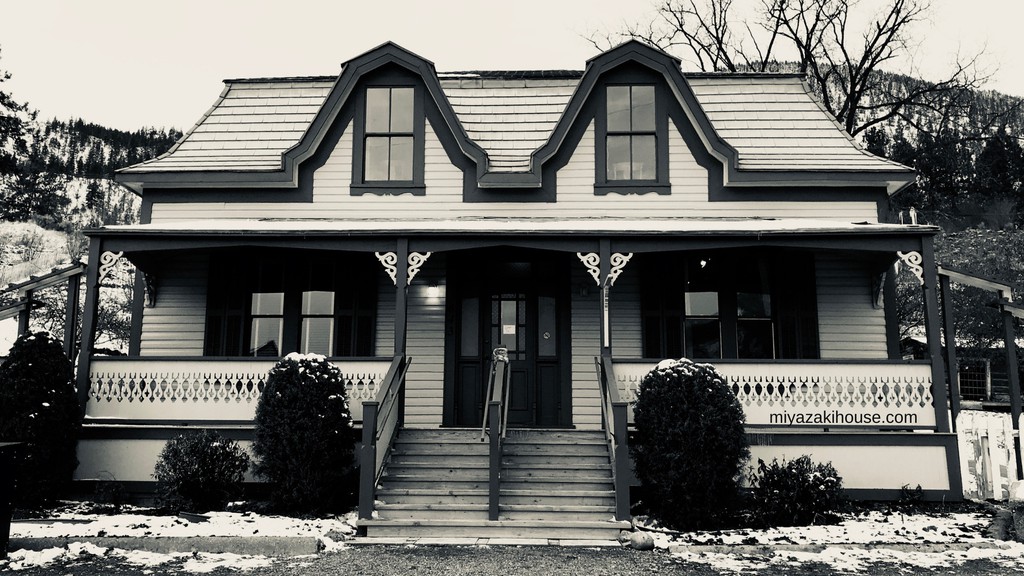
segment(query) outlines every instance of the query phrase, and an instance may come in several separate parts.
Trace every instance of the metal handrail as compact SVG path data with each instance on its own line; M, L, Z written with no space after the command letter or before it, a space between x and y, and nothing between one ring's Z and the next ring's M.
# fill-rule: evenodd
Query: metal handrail
M499 499L500 495L501 464L503 453L503 442L507 427L507 414L509 379L508 358L507 348L496 348L492 357L487 402L488 406L485 412L486 416L484 423L490 437L489 448L489 520L498 520L500 512Z
M615 516L617 520L628 520L630 516L630 496L629 492L630 466L628 450L627 414L628 402L622 400L617 386L612 359L607 355L595 357L595 363L601 398L602 418L612 466L612 473L615 490L616 509Z

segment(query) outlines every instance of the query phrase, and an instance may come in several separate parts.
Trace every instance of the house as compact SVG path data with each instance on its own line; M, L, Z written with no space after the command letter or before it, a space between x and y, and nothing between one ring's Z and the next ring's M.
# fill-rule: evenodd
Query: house
M915 180L910 168L870 155L847 136L794 75L682 73L678 59L633 41L595 56L583 71L437 72L432 63L389 42L343 64L339 76L228 80L217 102L166 155L119 171L117 178L142 196L142 223L92 230L84 333L92 332L105 271L124 257L139 267L130 354L122 359L94 356L86 338L78 375L86 416L78 479L146 482L163 441L189 427L212 427L245 441L266 371L279 356L294 351L331 355L347 376L354 412L363 426L363 517L372 534L414 534L416 530L479 534L499 524L523 535L545 535L557 524L588 534L628 517L627 409L642 376L662 358L683 356L713 363L728 378L745 409L754 459L806 455L835 464L854 498L894 498L903 485L921 486L929 499L961 497L956 437L950 433L947 387L940 353L932 226L886 223L890 196ZM896 261L921 282L931 354L927 360L901 360L892 304Z

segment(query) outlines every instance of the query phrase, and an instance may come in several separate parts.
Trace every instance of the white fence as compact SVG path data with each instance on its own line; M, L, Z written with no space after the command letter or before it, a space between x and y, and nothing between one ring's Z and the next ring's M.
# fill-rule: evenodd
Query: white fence
M869 362L844 363L788 362L723 362L712 363L724 377L743 407L748 425L781 428L935 429L936 423L931 377L931 366L923 363ZM620 391L625 400L634 401L644 375L655 366L650 362L614 361L614 370Z
M89 396L86 412L87 417L138 420L180 421L185 422L210 420L225 421L251 421L266 383L268 373L275 361L258 359L209 359L199 357L172 359L120 358L93 358L90 363ZM353 419L357 422L362 421L362 402L374 398L379 384L386 375L390 360L332 361L343 373Z

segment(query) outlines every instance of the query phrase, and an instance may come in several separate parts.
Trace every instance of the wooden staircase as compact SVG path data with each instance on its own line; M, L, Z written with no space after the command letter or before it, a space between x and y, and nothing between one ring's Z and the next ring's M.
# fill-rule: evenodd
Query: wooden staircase
M498 521L488 520L488 443L480 440L480 430L443 430L401 429L378 487L375 519L360 521L370 537L458 537L596 540L612 540L630 523L614 521L615 495L607 446L603 431L510 429L504 444Z

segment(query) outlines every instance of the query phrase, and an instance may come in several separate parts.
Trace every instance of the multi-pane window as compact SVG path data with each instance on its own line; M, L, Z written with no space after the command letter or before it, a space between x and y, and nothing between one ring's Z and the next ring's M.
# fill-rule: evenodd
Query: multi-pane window
M662 258L657 261L649 260L643 268L642 313L643 355L648 358L671 358L686 357L694 359L744 358L755 359L788 358L817 358L819 354L813 267L812 260L803 254L789 253L777 256L744 254L732 251L715 251L676 258Z
M651 85L614 85L606 87L606 123L605 127L606 149L606 180L611 181L644 180L654 180L658 179L657 162L657 144L655 102L655 87Z
M207 308L205 354L209 356L281 356L295 351L333 356L373 356L375 349L376 305L376 275L373 266L361 266L347 259L289 258L286 265L282 257L269 255L263 260L237 255L233 257L216 258L212 264Z
M365 182L413 181L414 177L414 87L368 87L366 91L366 108L365 113L363 178Z

